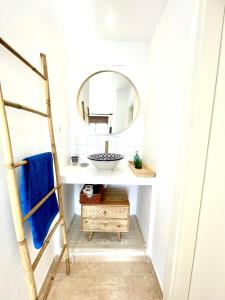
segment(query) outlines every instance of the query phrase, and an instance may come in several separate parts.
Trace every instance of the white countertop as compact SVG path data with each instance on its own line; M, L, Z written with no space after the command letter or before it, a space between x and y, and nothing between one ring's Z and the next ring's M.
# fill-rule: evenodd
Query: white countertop
M148 186L152 185L156 182L156 178L138 177L133 174L128 165L122 165L117 166L115 170L111 172L106 173L98 171L95 167L89 164L89 167L84 167L68 165L61 169L61 180L62 184L83 184L87 183L94 184L100 184L123 185L137 185Z

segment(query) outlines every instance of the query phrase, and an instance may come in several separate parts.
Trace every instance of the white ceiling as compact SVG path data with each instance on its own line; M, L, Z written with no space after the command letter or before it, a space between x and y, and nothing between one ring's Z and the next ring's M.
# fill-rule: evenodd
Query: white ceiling
M160 17L167 0L71 0L57 1L53 0L52 3L56 16L66 34L71 37L92 38L110 40L144 41L149 40L153 32Z

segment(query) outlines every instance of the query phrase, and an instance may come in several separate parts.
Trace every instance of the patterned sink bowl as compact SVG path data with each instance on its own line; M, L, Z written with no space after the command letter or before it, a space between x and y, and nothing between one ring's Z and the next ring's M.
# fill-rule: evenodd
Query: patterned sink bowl
M113 171L118 164L124 157L123 155L114 153L96 153L98 154L93 154L88 156L88 159L91 160L92 164L100 171L109 172Z

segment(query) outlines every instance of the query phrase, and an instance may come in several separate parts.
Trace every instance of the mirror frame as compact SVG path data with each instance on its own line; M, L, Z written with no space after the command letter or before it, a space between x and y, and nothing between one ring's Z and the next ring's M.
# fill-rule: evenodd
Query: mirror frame
M100 136L103 135L114 135L119 134L128 129L136 120L140 112L140 108L141 104L140 97L137 89L135 85L127 76L120 72L114 70L110 70L106 69L108 70L103 70L97 71L91 74L84 80L82 82L77 93L77 109L79 116L82 121L82 123L88 126L89 124L84 121L81 115L81 113L79 109L79 99L81 91L86 82L92 77L98 74L102 73L111 72L116 73L126 78L133 88L136 94L137 98L137 105L138 105L136 117L130 122L129 126L122 130L114 133L107 133L95 134Z

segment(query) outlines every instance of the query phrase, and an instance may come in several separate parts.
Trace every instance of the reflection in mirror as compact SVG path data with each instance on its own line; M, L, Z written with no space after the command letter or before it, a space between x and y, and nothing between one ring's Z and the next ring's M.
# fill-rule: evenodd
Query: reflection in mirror
M79 113L81 117L89 126L91 133L100 134L109 134L118 133L128 128L132 122L136 119L139 111L139 98L136 87L134 85L128 78L120 73L113 71L101 71L93 74L84 81L79 89L77 101Z

